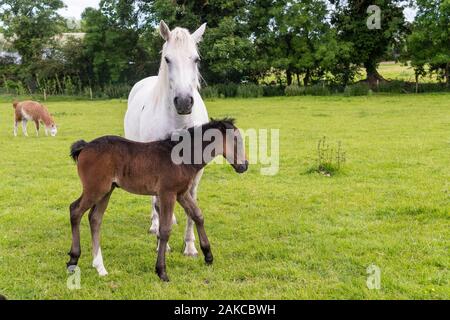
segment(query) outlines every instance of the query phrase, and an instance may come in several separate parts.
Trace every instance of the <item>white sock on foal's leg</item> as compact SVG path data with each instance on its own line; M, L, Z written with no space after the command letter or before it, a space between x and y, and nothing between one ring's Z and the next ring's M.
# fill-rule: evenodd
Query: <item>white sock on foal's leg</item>
M97 252L94 256L92 265L97 271L100 276L106 276L108 273L105 267L104 267L102 255L100 246Z

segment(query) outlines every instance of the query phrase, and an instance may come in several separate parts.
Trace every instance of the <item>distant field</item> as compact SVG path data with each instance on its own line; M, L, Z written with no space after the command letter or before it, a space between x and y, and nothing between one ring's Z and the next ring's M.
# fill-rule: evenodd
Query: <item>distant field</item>
M382 62L379 66L378 71L385 79L390 80L399 80L411 82L415 82L414 69L401 63L389 62ZM438 82L435 76L431 77L427 76L419 78L419 82ZM363 72L362 78L365 78L365 72Z
M411 82L415 82L414 71L412 67L404 65L403 63L395 62L381 62L377 70L385 79L390 80L398 80ZM418 81L422 83L437 82L435 75L431 77L427 76L425 77L421 77ZM356 80L361 80L366 78L366 71L362 68L359 75L357 76ZM276 81L276 77L274 75L270 75L264 80L265 82ZM294 83L297 83L295 78Z
M214 266L206 267L202 258L187 258L182 255L185 220L180 207L175 210L180 225L174 226L170 242L173 251L168 254L167 263L171 283L162 283L154 273L156 240L147 233L149 226L149 199L115 191L103 222L102 249L108 276L101 279L91 266L90 233L86 215L82 222L81 290L69 291L66 286L67 275L65 265L71 241L68 206L81 192L75 166L68 155L70 143L81 138L88 140L106 134L122 134L126 101L56 101L47 103L59 126L58 137L35 137L32 125L27 129L31 137L12 137L13 111L10 102L0 104L0 293L11 299L340 299L449 299L450 161L450 94L422 94L412 95L349 97L338 96L215 100L206 102L211 116L234 116L241 128L280 128L280 172L274 176L263 176L258 172L262 165L253 165L245 175L236 175L230 166L210 165L200 186L199 203L205 215L205 223L215 257ZM348 156L343 171L332 177L309 172L315 163L317 141L324 135L332 142L340 141ZM366 268L373 263L381 269L381 290L368 290Z

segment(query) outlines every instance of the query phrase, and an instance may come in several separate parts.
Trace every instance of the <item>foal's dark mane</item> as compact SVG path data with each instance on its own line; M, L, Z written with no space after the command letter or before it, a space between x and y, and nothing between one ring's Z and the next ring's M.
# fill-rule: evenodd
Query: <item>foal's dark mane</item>
M227 129L235 129L235 118L226 117L221 119L216 119L210 118L210 121L200 126L196 126L186 129L189 133L192 139L194 136L194 131L200 129L202 133L210 129L216 129L225 134ZM180 142L178 141L172 141L171 138L172 134L168 134L170 135L166 138L157 142L170 148L172 148Z

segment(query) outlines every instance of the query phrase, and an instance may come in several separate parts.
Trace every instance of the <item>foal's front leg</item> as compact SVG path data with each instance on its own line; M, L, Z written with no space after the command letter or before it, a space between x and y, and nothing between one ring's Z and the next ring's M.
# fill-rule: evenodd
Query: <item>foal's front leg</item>
M192 197L188 191L184 195L177 196L177 200L184 209L189 216L193 219L196 225L201 247L203 253L205 258L205 262L208 264L212 264L213 260L213 256L210 248L210 244L205 231L204 226L204 219L201 211L197 205L195 200Z
M159 227L159 231L158 240L159 240L158 255L155 270L161 280L165 281L169 281L166 271L165 257L167 245L169 239L172 223L172 215L176 199L176 194L170 193L164 193L159 196L160 202Z
M185 241L184 254L185 256L189 256L194 257L198 256L198 252L195 246L194 223L191 217L187 213L187 220L186 225L184 243ZM203 169L197 173L189 192L193 200L196 201L197 199L197 192L199 183L203 173Z

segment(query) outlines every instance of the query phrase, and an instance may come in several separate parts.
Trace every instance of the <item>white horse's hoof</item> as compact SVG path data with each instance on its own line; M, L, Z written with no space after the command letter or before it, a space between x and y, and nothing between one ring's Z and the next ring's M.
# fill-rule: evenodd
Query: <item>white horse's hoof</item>
M196 257L198 256L198 252L195 246L194 242L188 242L184 244L186 245L185 246L184 253L182 253L186 256L192 257Z
M157 235L156 234L158 233L159 225L152 223L152 224L149 230L149 233Z
M104 266L97 266L93 265L93 266L97 271L99 275L100 276L102 277L108 275L108 273Z
M103 269L97 270L99 275L99 276L104 277L102 276L107 276L108 274L107 270L104 268Z

